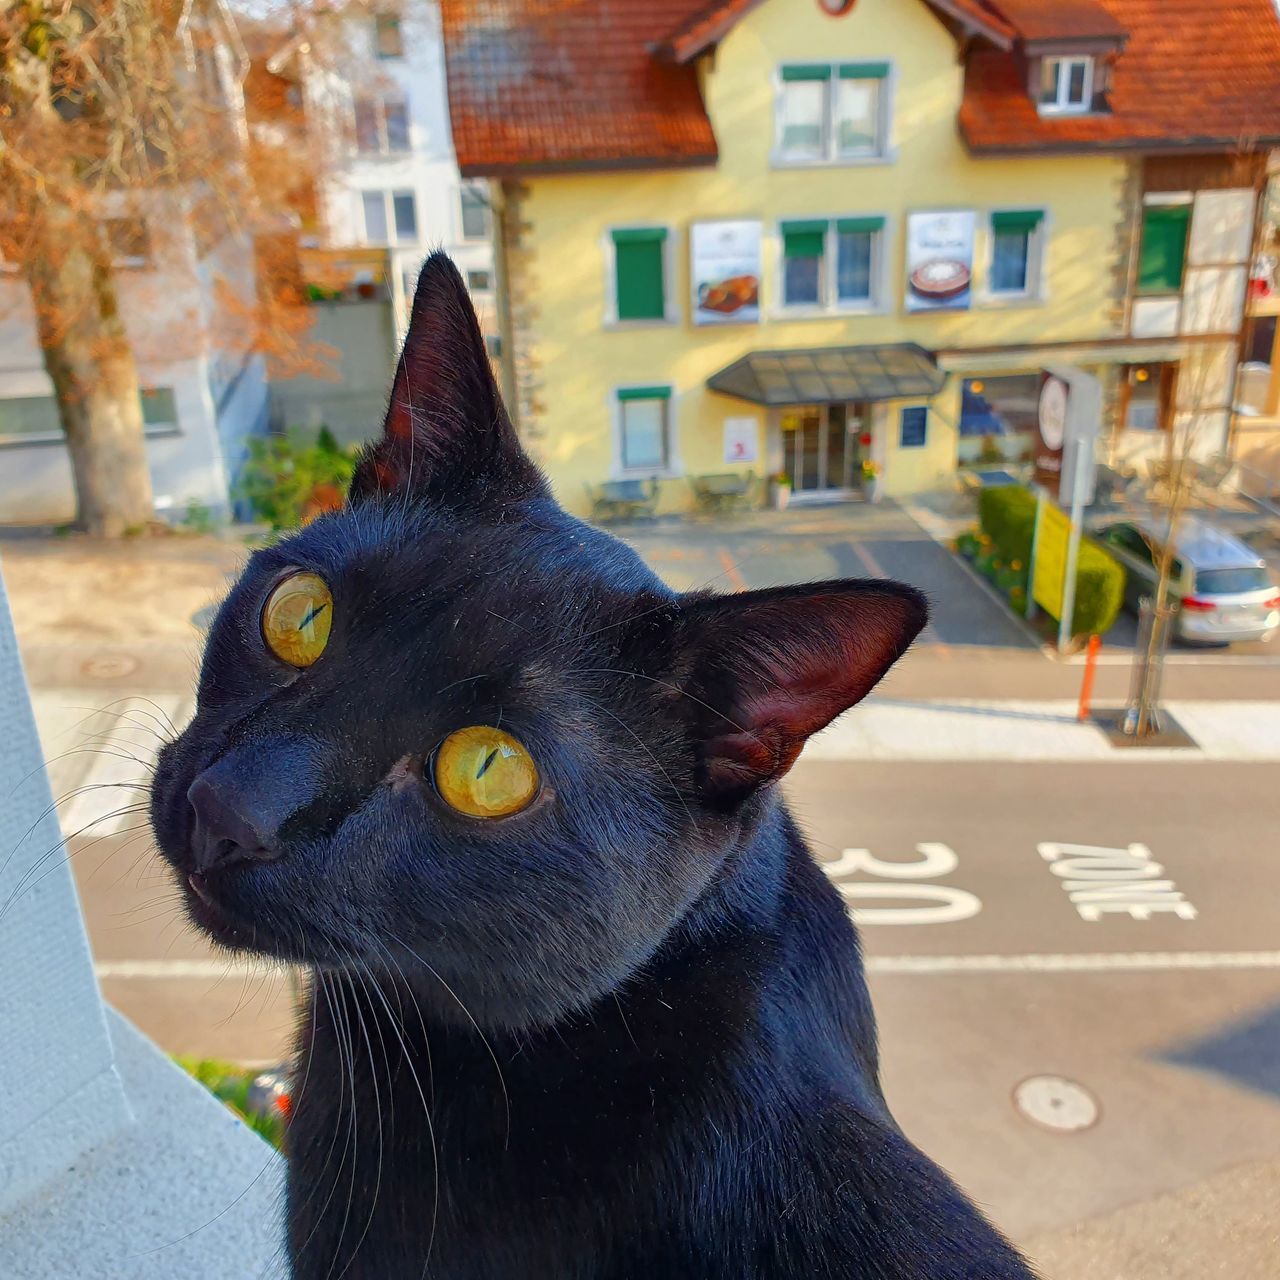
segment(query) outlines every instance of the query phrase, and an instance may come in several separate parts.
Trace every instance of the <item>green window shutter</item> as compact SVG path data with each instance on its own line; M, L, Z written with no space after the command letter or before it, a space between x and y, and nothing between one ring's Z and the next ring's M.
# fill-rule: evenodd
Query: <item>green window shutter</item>
M788 258L819 258L823 256L826 232L828 225L827 220L799 220L782 222L781 227L784 245L784 256Z
M662 228L612 231L614 247L616 279L616 309L618 320L665 319L664 243L667 234Z
M886 79L890 73L890 64L886 62L840 65L838 74L840 79Z
M1035 231L1044 220L1045 214L1043 210L996 211L991 217L992 228L994 232L1029 234Z
M670 399L672 392L671 385L656 385L655 386L622 388L617 391L617 397L619 401L647 400L658 399L665 400Z
M886 221L884 217L855 217L838 219L836 224L838 232L842 234L856 234L875 233L883 231Z
M668 234L666 228L636 228L632 229L614 229L611 234L614 244L653 243L664 243Z
M1139 291L1147 292L1179 292L1182 286L1191 209L1190 205L1149 206L1144 209L1142 238L1138 282Z
M781 77L784 82L801 81L827 80L831 79L831 66L824 64L808 64L796 65L784 65L781 69Z

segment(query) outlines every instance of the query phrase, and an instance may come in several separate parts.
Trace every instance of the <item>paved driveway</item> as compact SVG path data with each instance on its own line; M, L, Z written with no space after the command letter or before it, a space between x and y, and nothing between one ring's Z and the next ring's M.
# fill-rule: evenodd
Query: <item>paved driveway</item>
M922 589L932 601L932 621L921 641L926 644L1034 651L1037 647L1025 632L950 553L931 539L906 511L891 501L879 505L845 504L749 514L730 519L661 521L614 526L613 531L633 545L670 584L683 591L707 586L721 590L753 588L836 577L893 577Z

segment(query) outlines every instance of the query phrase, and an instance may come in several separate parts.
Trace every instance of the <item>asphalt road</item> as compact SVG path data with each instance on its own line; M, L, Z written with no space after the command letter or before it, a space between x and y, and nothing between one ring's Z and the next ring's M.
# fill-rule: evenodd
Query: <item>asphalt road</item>
M1181 761L1117 765L801 760L786 785L797 813L862 922L890 1102L908 1134L957 1177L1019 1242L1059 1241L1057 1280L1163 1280L1183 1271L1150 1261L1151 1233L1167 1229L1187 1275L1270 1280L1274 1273L1220 1243L1202 1243L1209 1223L1240 1226L1231 1208L1273 1205L1280 1177L1238 1178L1280 1150L1280 972L1275 765ZM674 586L735 589L843 574L893 574L927 587L936 607L930 632L885 687L890 698L1069 699L1078 687L1080 667L1049 659L952 558L896 508L793 512L783 524L754 516L730 526L657 524L632 536ZM174 891L141 828L71 841L73 864L106 997L168 1050L270 1063L284 1054L295 1022L287 980L219 957L181 922ZM74 745L83 711L136 691L158 698L173 715L189 692L194 644L91 647L75 639L28 647L23 654L42 706L48 755ZM1231 701L1280 700L1280 647L1274 653L1178 655L1166 675L1169 697ZM1167 1226L1143 1225L1133 1265L1102 1267L1093 1223L1138 1203ZM1099 671L1099 697L1122 697L1129 671L1117 661ZM93 758L73 756L54 762L58 789L74 787ZM1188 1188L1227 1187L1215 1200L1187 1201ZM1177 1234L1189 1212L1199 1223L1186 1241Z

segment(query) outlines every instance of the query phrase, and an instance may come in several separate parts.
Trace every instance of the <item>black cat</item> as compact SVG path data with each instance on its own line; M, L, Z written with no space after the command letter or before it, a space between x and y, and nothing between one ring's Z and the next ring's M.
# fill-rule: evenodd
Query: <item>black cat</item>
M288 1146L288 1233L293 1275L318 1280L710 1280L1030 1277L1027 1267L941 1171L903 1138L879 1088L875 1031L855 933L842 902L801 839L776 786L810 736L867 694L924 624L927 607L915 590L889 581L829 582L726 596L673 594L623 544L561 512L520 447L499 398L463 281L439 254L425 264L382 440L361 458L347 508L254 555L211 629L193 724L162 753L152 795L153 824L196 923L217 941L311 967Z

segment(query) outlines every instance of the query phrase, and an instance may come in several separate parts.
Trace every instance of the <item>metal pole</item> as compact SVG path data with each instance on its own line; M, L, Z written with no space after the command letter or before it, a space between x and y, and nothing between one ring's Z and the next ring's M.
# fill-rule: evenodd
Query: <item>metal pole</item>
M1041 522L1046 495L1042 487L1036 486L1035 491L1037 501L1028 569L1028 589L1024 615L1028 621L1034 621L1038 614L1038 609L1035 598L1035 589Z
M1092 448L1092 440L1083 439L1076 442L1076 451L1071 500L1071 523L1065 572L1064 592L1058 639L1058 649L1060 653L1065 653L1070 642L1075 600L1078 556L1082 531L1084 496L1087 478L1085 468L1086 456Z
M1090 716L1092 695L1096 673L1097 659L1101 644L1101 636L1093 633L1089 638L1086 662L1079 701L1077 718L1079 722L1086 722Z

